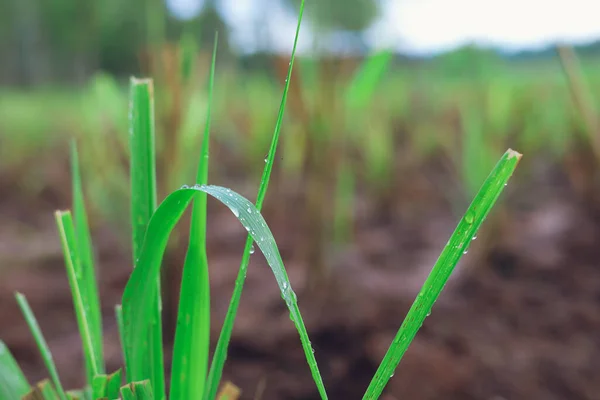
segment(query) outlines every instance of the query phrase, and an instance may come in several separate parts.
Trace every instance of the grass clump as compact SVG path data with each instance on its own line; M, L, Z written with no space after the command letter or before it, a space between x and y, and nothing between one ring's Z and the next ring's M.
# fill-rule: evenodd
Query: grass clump
M154 118L154 94L151 80L131 79L130 104L131 220L134 267L116 311L125 362L125 383L120 370L107 374L103 363L100 310L91 245L75 145L72 152L73 198L74 213L59 211L56 216L83 346L86 369L86 386L80 391L68 392L63 388L46 342L24 295L17 293L17 298L43 357L51 379L31 387L5 346L0 342L0 399L55 399L167 399L163 356L160 283L162 260L170 235L189 205L193 202L190 241L184 267L169 396L171 400L235 398L240 392L229 384L218 394L221 377L247 271L252 247L254 242L264 255L272 271L299 335L308 365L321 398L328 398L307 331L276 242L261 212L271 175L281 131L304 5L302 1L294 45L276 123L255 204L228 188L208 184L208 165L210 121L207 117L195 186L176 189L157 206ZM364 395L364 399L378 398L432 307L452 271L496 201L514 170L521 155L508 149L487 178L441 254ZM210 294L206 248L206 210L207 194L226 205L248 232L235 287L209 370ZM210 76L208 107L210 111L214 78L216 39ZM359 94L365 90L358 84L350 99L355 106L360 106ZM385 64L385 56L378 63Z

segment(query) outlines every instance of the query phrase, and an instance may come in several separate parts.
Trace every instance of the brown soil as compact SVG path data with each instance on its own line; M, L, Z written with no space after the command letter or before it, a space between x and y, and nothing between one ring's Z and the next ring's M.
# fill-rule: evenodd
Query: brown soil
M600 399L600 279L599 258L600 220L595 213L580 204L558 171L546 170L526 184L516 178L500 201L507 206L484 225L482 234L458 268L388 385L385 399L570 399ZM315 293L305 292L307 267L294 260L302 216L289 213L273 221L273 201L265 213L279 244L331 399L360 399L405 314L457 221L443 200L423 204L410 212L386 209L367 197L360 199L355 244L336 255L331 264L331 282ZM50 345L64 384L72 389L83 383L80 342L52 213L53 209L69 207L67 165L48 166L41 177L48 183L35 198L25 194L15 178L0 175L0 336L8 345L32 382L48 376L14 299L13 291L21 291L27 296ZM258 251L252 259L223 377L242 388L244 399L252 399L260 391L263 399L318 399L295 329L270 271ZM211 271L214 319L211 332L216 339L230 297L246 233L229 211L215 202L210 202L209 260ZM112 228L98 225L92 230L99 263L108 368L112 370L122 365L112 306L118 302L130 270L128 247L119 242ZM183 251L171 251L165 261L169 268L180 267ZM229 185L252 198L252 191ZM286 204L294 204L295 193L289 193Z

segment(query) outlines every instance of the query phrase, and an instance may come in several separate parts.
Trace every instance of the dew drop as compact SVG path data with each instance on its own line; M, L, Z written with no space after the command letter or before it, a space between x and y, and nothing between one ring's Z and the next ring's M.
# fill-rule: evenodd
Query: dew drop
M248 213L252 213L250 206L249 208L248 206L247 211Z
M254 245L252 245L249 252L250 254L254 254L255 253L255 249Z
M188 189L191 188L187 185L183 185L182 184L181 189Z
M469 224L473 224L475 216L473 212L468 212L465 216L464 218L467 223Z
M472 240L476 240L477 238L477 236L473 236Z
M463 253L465 256L468 252L468 250L465 250Z
M233 208L231 209L233 213L236 217L236 218L239 217L239 211L235 208Z

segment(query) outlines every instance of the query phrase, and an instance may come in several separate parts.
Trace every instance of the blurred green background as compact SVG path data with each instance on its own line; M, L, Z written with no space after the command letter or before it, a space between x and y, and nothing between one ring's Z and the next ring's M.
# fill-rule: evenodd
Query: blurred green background
M299 57L294 69L279 152L265 212L294 281L311 336L325 366L324 382L340 398L355 398L372 374L387 344L456 222L499 157L509 146L525 155L512 181L469 254L389 386L389 399L592 399L598 396L600 305L597 241L600 237L598 92L600 88L600 34L593 30L582 40L537 28L552 25L561 7L541 4L537 15L510 2L496 18L526 19L539 39L518 41L519 24L505 23L507 41L443 31L475 20L483 28L500 6L491 3L487 14L470 2L338 0L308 1ZM31 304L47 309L46 326L61 320L47 335L55 347L64 381L81 382L81 371L68 366L81 361L68 347L76 332L63 278L59 244L52 226L52 210L69 207L68 140L76 138L80 151L86 193L102 274L103 300L116 302L130 268L127 264L128 167L127 161L127 84L130 76L150 76L155 80L157 138L160 198L193 180L205 118L208 70L215 30L219 35L211 150L211 183L228 186L252 199L272 135L292 45L298 0L171 0L87 1L67 0L0 0L0 300L0 334L34 378L44 375L11 297L14 290L37 293ZM228 376L250 399L259 388L267 399L314 399L309 376L296 357L299 347L289 320L281 322L277 287L258 265L255 280L249 279L247 305L240 310L239 332L233 339ZM209 227L209 264L215 264L215 326L219 325L226 306L244 236L216 205ZM166 318L172 325L186 230L170 243ZM566 26L588 26L565 12ZM435 45L435 36L454 39ZM107 323L109 342L114 326Z

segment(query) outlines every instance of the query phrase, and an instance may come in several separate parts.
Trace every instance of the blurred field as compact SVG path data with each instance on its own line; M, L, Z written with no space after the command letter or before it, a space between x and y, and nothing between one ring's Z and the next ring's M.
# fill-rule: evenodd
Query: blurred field
M510 146L525 155L498 208L494 211L391 381L387 399L596 399L599 393L600 327L599 221L597 127L598 57L584 56L576 76L583 79L580 88L568 80L557 56L531 61L510 60L467 48L432 60L404 60L376 54L371 78L359 78L362 59L327 58L324 62L302 57L295 70L272 187L263 212L273 231L287 265L332 398L357 398L369 381L405 313L464 209L500 155ZM0 333L33 380L45 375L11 293L17 289L28 295L54 352L62 378L69 387L83 380L76 329L51 211L69 206L68 140L74 136L80 145L84 182L100 264L109 369L121 363L112 311L130 271L127 248L119 239L127 234L127 89L123 81L100 73L83 85L0 91L0 300ZM216 76L210 182L232 188L252 199L273 130L287 64L287 57L269 57L266 68L246 68L226 62ZM316 399L296 334L262 256L254 255L226 367L226 378L242 388L245 399L264 387L264 399ZM193 56L166 48L147 70L156 80L160 196L192 181L205 117L207 54ZM214 328L217 333L233 286L245 233L222 207L209 203L209 261L213 286ZM168 255L167 340L171 341L175 296L186 247L182 236L172 241ZM181 58L190 57L192 68L185 71Z

